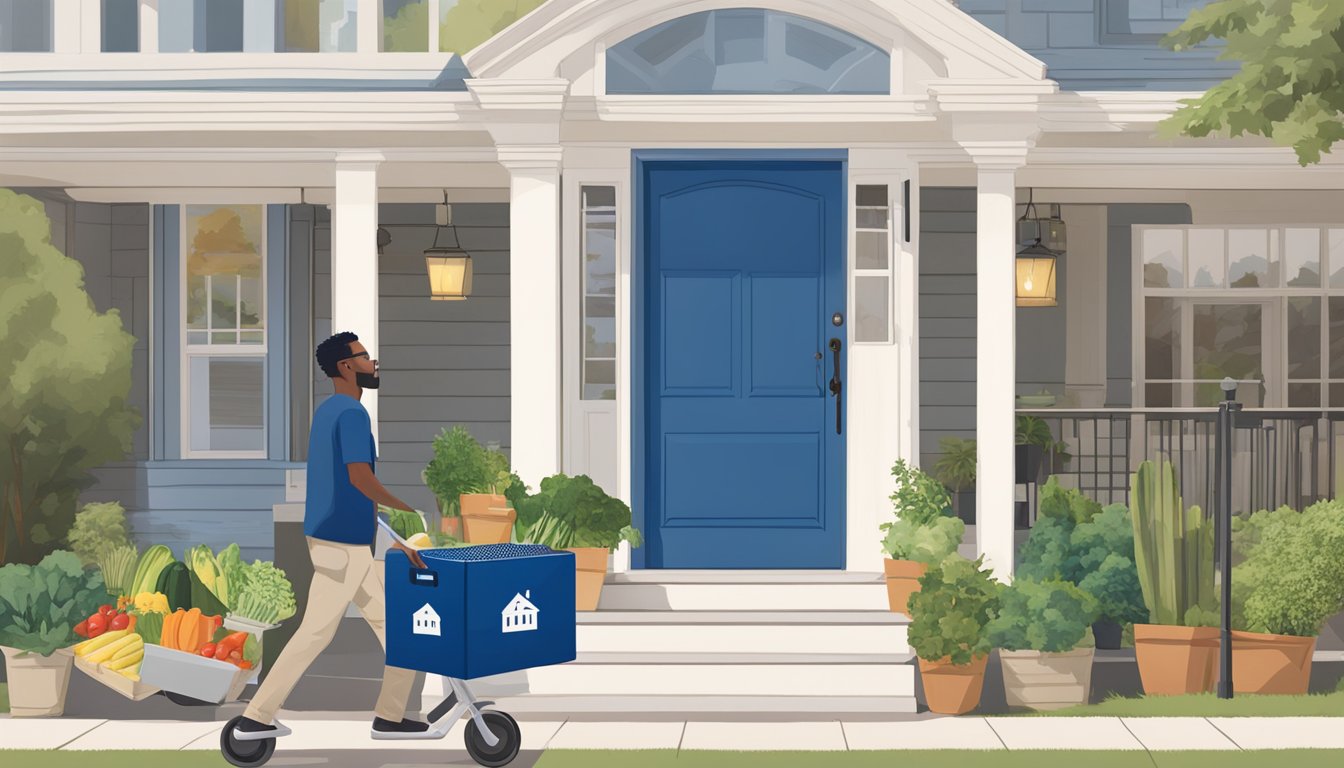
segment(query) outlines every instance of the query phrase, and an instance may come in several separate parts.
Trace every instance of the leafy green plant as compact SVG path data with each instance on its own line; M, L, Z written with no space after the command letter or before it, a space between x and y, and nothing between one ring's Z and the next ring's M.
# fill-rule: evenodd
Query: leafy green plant
M1251 517L1262 516L1252 525L1263 535L1249 551L1245 561L1235 568L1232 578L1234 626L1254 632L1308 637L1317 635L1326 619L1344 610L1344 500L1330 500L1317 503L1295 515L1261 511Z
M277 568L270 561L255 561L244 569L243 587L232 610L233 615L266 624L274 624L289 618L296 612L296 602L292 587L283 570Z
M409 510L401 510L379 505L378 509L389 516L389 526L403 539L408 539L415 534L427 532L424 521L417 512Z
M1098 618L1098 606L1095 597L1069 582L1060 580L1038 582L1019 578L1001 592L999 608L985 630L993 647L1009 650L1031 650L1055 653L1071 651L1088 639L1090 626Z
M6 361L4 396L0 398L0 433L4 457L0 468L0 562L34 563L61 545L76 512L78 495L94 483L90 469L126 457L141 416L129 403L134 337L125 331L117 309L99 314L83 285L83 266L50 244L51 225L41 201L0 188L0 285L4 285L4 301L0 303L0 358Z
M107 600L106 586L99 570L85 568L77 555L68 551L57 551L48 555L36 565L10 564L0 568L0 645L47 656L59 649L70 646L80 639L74 632L74 627L93 613Z
M945 437L939 441L943 454L935 464L933 473L936 478L957 493L973 485L976 477L977 447L975 440L952 437Z
M489 450L482 446L469 431L459 425L450 430L444 429L435 438L432 445L433 457L422 473L422 480L437 499L442 513L446 517L460 516L460 495L476 493L506 494L515 483L522 484L509 470L508 460L501 452Z
M1003 588L983 566L983 558L972 561L954 554L927 570L919 580L920 590L911 596L909 606L913 618L908 629L909 643L920 658L930 662L948 658L953 665L969 664L974 657L987 654L993 646L985 630L999 607L999 597Z
M125 510L119 502L88 502L76 515L66 538L72 550L85 565L97 563L101 555L100 550L105 547L122 547L131 545L128 530Z
M538 494L520 499L515 526L520 542L546 544L556 549L554 542L567 542L567 547L600 547L613 550L623 541L628 541L633 548L642 545L642 537L632 526L631 510L624 502L608 495L585 474L571 477L562 473L542 479Z
M902 460L898 460L892 470L897 480L897 490L891 497L897 519L880 525L878 529L884 533L882 547L887 556L895 560L908 560L925 563L936 563L957 550L964 536L965 526L964 521L952 516L946 489L938 481Z
M1064 441L1056 441L1047 423L1038 417L1027 415L1019 415L1016 419L1015 442L1019 445L1038 445L1045 451L1053 455L1057 466L1067 464L1072 458Z
M896 461L891 473L896 478L896 491L889 497L894 503L895 513L900 519L909 521L917 525L924 525L940 517L952 515L951 499L943 485L931 476L901 459Z
M1170 462L1145 461L1131 477L1131 499L1135 549L1135 560L1145 604L1148 608L1151 623L1163 625L1208 626L1217 621L1213 580L1213 524L1196 505L1186 509L1183 505L1174 468Z

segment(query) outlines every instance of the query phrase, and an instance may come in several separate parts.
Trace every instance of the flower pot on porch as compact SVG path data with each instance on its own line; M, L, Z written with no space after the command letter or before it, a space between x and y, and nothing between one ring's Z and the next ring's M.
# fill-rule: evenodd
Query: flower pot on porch
M1144 691L1148 695L1177 695L1212 691L1214 687L1218 654L1219 629L1209 627L1189 627L1143 624L1134 624L1134 637L1136 658Z
M576 609L582 611L596 611L607 570L609 550L602 547L581 547L566 549L575 554L576 570Z
M957 515L962 521L968 525L974 525L976 521L976 509L975 488L959 491L954 494L956 501Z
M49 656L26 652L8 646L0 646L5 658L10 711L11 717L58 717L63 714L74 654L71 648L59 649Z
M1044 450L1042 446L1035 444L1017 444L1015 448L1015 483L1020 484L1029 484L1037 482L1044 456Z
M1067 652L1016 651L1000 650L999 655L1003 672L1006 701L1010 707L1024 707L1037 710L1050 710L1085 704L1089 701L1094 648L1078 648Z
M930 711L941 714L958 715L973 711L978 705L981 697L988 655L974 657L970 663L962 665L952 665L947 657L933 662L918 659L926 702Z
M460 511L464 533L469 544L489 544L506 543L510 541L516 516L516 511L508 507L508 501L503 495L493 494L461 494L460 499Z
M1117 650L1122 647L1123 627L1118 623L1107 620L1100 620L1092 624L1092 629L1095 640L1095 649L1106 650Z
M1308 694L1312 659L1317 638L1232 631L1233 688L1236 693L1284 694L1303 695Z
M920 590L918 579L927 571L927 565L916 561L898 560L887 558L884 562L884 572L891 611L909 615L908 603L911 595Z

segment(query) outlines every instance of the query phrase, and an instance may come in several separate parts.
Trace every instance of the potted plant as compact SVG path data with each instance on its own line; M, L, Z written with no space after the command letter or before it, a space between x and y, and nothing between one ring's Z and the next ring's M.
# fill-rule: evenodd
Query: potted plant
M1039 476L1045 447L1053 442L1049 428L1043 420L1033 416L1021 415L1016 417L1016 432L1015 481L1019 484L1034 483Z
M520 542L542 544L557 550L562 549L574 552L576 559L576 609L588 611L596 610L607 571L609 554L623 541L628 541L633 548L642 545L641 533L631 525L631 511L623 501L608 495L586 475L570 477L562 473L543 479L538 494L524 497L515 493L515 503L519 509L517 538Z
M986 631L993 646L999 649L1007 704L1011 707L1024 707L1040 710L1056 709L1088 703L1094 650L1089 629L1098 612L1097 600L1074 584L1060 580L1040 582L1019 578L1002 592L998 611Z
M59 716L64 713L65 698L74 657L71 648L80 639L73 629L92 614L98 612L107 598L106 587L100 572L95 569L86 570L78 556L68 551L57 551L48 555L35 566L12 564L0 568L0 648L5 658L11 717Z
M992 646L985 630L998 608L1002 586L982 566L983 557L973 562L954 553L931 568L920 578L920 590L911 597L912 620L908 630L910 644L917 654L927 705L931 711L942 714L963 714L977 708L981 695L987 658Z
M952 490L957 514L964 522L975 522L975 507L974 486L977 468L976 440L951 437L944 437L939 441L943 454L935 464L933 472L934 476Z
M1233 571L1233 687L1237 693L1293 694L1307 694L1317 635L1325 621L1344 608L1344 502L1333 500L1316 503L1299 513L1291 508L1255 512L1247 526L1233 534L1247 557ZM1247 545L1246 538L1258 539Z
M909 596L919 589L919 580L929 564L937 563L956 551L964 535L965 523L951 515L948 494L940 482L899 459L892 470L897 486L891 497L897 519L878 526L885 535L881 544L887 556L884 566L890 609L894 612L909 613Z
M464 427L458 426L450 430L442 430L433 443L433 458L422 474L426 485L436 497L441 516L440 531L456 537L464 537L471 544L505 543L509 541L516 515L504 494L513 477L510 473L507 459L502 453L485 449Z
M1171 695L1212 691L1214 683L1219 637L1213 579L1213 525L1196 506L1184 509L1173 467L1170 463L1145 461L1131 477L1135 560L1149 622L1134 624L1135 651L1143 687L1146 694Z

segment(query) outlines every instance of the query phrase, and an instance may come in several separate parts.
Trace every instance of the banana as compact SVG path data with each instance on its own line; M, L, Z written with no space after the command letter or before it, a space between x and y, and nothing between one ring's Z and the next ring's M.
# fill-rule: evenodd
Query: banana
M126 635L100 648L86 656L87 660L93 663L101 663L111 659L121 649L131 644L136 636L132 635Z
M138 635L133 634L131 642L124 646L111 657L110 661L117 661L134 654L138 652L143 653L144 644L143 639Z
M116 642L130 634L127 630L118 630L114 631L105 632L97 637L80 644L76 648L75 653L86 656L112 643Z
M110 670L118 671L137 667L142 662L143 656L143 647L130 655L121 658L117 658L104 663L105 667Z

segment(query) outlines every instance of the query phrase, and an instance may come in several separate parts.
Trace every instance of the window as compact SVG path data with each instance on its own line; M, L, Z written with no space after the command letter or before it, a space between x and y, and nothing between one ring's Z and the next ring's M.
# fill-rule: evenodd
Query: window
M53 48L53 27L52 0L0 0L0 52L51 52Z
M581 252L584 256L582 314L584 337L581 349L582 400L614 400L616 392L616 221L615 188L608 186L586 186L581 188L582 206Z
M1122 44L1151 43L1180 26L1192 11L1205 5L1211 0L1102 0L1101 27L1101 41L1105 44Z
M240 52L244 50L244 0L178 0L174 2L159 2L159 52Z
M737 8L701 12L674 19L630 37L607 51L607 94L890 94L890 54L843 30L796 15L753 8Z
M139 14L140 0L102 0L101 17L101 51L106 52L139 52Z
M187 205L183 210L184 295L183 438L184 456L266 457L265 399L266 335L265 235L264 205Z
M1150 407L1209 407L1223 399L1219 384L1228 375L1241 382L1236 397L1247 406L1303 408L1344 407L1344 230L1318 227L1184 227L1136 227L1136 247L1140 261L1140 312L1144 403Z
M357 0L276 0L276 51L281 52L352 52L356 50L357 32Z
M892 292L891 219L888 187L884 185L860 185L856 187L854 298L854 339L856 343L888 343L892 341L891 303L890 298Z

